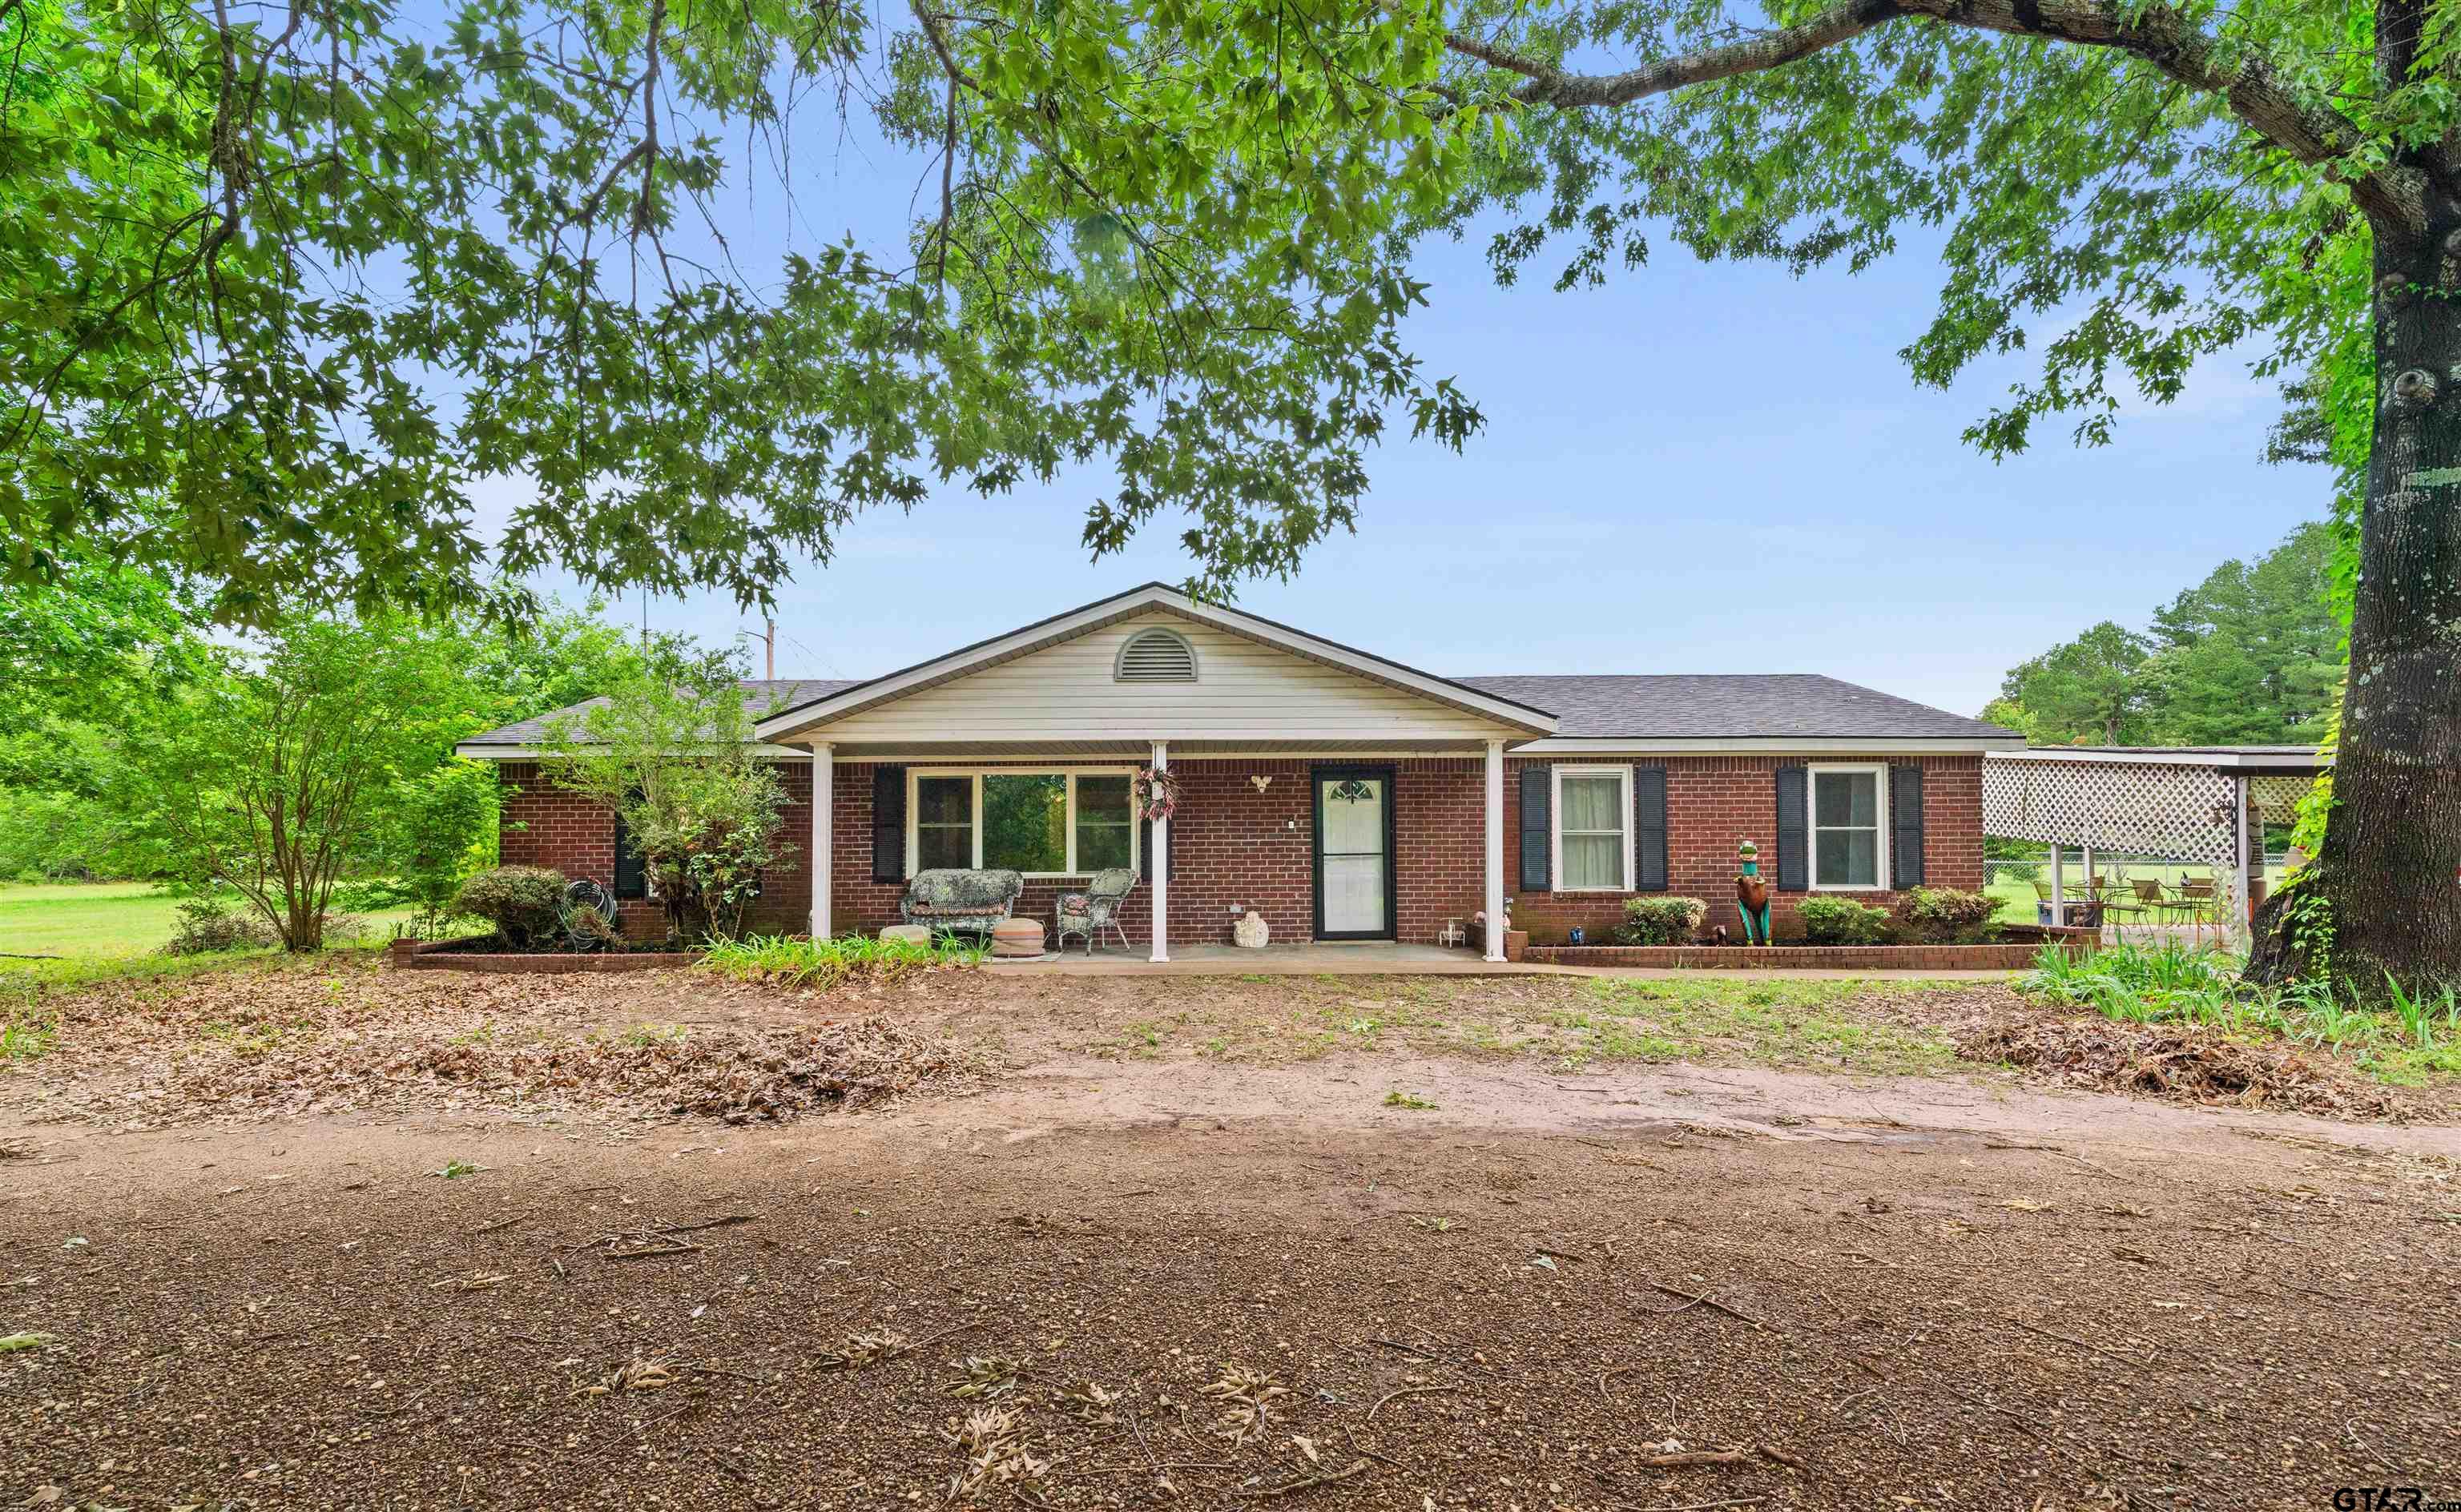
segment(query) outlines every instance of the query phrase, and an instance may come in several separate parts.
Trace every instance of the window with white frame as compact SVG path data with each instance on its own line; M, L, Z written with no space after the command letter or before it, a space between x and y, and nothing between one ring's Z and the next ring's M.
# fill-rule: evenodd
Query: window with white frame
M1013 869L1029 876L1082 876L1106 867L1135 867L1138 847L1128 772L955 771L934 770L910 773L909 872L942 867Z
M1810 841L1812 887L1820 889L1881 889L1886 887L1886 767L1859 766L1812 766L1808 771L1808 813L1806 820Z
M1552 768L1556 891L1631 891L1632 864L1630 767L1590 767L1559 765Z

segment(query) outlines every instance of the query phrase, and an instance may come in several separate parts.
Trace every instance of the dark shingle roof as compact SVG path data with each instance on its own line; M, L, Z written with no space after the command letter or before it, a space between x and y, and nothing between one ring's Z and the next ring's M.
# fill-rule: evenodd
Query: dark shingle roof
M802 679L740 680L747 713L756 721L771 713L856 685L850 680ZM555 711L470 737L461 744L472 746L529 747L546 738L546 722L559 714L574 714L603 704L605 699L591 699L563 710Z
M2013 732L1830 677L1811 674L1652 675L1583 674L1479 676L1453 679L1468 687L1558 715L1558 736L1686 739L1771 737L2013 738ZM747 710L757 718L859 686L855 679L743 680ZM546 713L471 737L465 746L528 747L546 738ZM574 713L599 703L593 700L558 713Z
M1646 675L1585 674L1477 676L1456 679L1472 687L1552 713L1559 718L1558 737L1696 738L1808 737L1958 738L2014 737L2012 731L1818 674Z

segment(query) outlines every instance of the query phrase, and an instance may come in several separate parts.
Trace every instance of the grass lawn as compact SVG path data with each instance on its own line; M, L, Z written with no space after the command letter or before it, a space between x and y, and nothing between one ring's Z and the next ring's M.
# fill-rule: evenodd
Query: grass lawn
M160 895L151 883L11 884L0 885L0 954L18 956L57 956L79 960L123 958L159 952L177 926L176 900ZM363 915L372 935L382 936L394 920L409 917L408 909Z
M1926 1075L1950 1068L1956 1056L1945 1037L1912 1022L1922 1015L1869 1012L1872 1005L1974 989L1972 982L1751 979L1650 979L1258 976L1136 983L1127 990L1079 989L1071 1017L1078 1031L1056 1046L1108 1058L1161 1059L1181 1054L1225 1062L1273 1064L1311 1060L1338 1053L1536 1056L1562 1072L1609 1063L1744 1063L1871 1074ZM1007 1040L1006 1007L957 1024Z

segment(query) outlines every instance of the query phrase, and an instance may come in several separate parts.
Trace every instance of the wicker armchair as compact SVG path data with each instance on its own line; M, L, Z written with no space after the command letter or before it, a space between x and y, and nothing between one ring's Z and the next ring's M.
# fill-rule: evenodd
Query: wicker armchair
M1124 951L1132 948L1117 917L1117 910L1133 889L1138 878L1132 869L1113 868L1096 872L1086 892L1061 894L1056 913L1056 947L1062 947L1071 933L1084 936L1089 958L1102 928L1108 927L1118 935Z

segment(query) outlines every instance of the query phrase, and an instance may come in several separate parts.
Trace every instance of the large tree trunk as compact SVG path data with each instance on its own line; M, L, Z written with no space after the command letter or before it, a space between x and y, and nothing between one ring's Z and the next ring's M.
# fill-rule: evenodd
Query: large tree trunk
M2461 982L2461 206L2438 205L2429 236L2414 241L2379 225L2375 239L2377 395L2344 711L2334 777L2335 803L2312 874L2267 908L2252 970L2265 980L2280 980L2320 965L2334 978L2379 991L2387 971L2404 983ZM2330 904L2329 960L2300 961L2278 925L2301 895Z

